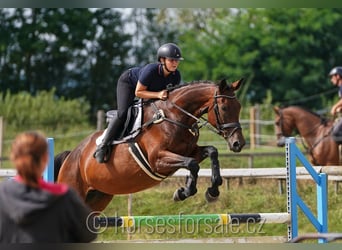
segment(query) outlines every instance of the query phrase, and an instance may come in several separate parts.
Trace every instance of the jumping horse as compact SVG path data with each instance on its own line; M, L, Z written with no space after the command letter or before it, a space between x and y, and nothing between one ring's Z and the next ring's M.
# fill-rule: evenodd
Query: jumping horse
M335 166L340 165L339 156L339 149L338 145L334 140L331 134L334 121L323 117L313 112L297 106L290 106L282 108L276 106L274 107L275 115L275 130L277 138L277 146L285 146L285 137L288 137L292 135L293 131L297 130L299 134L303 139L303 144L307 151L310 157L310 161L313 165L320 166Z
M157 100L150 101L144 100L143 109L142 130L134 139L134 143L128 142L113 145L111 156L108 162L100 164L92 157L96 147L96 139L101 135L102 131L95 132L82 141L73 151L66 151L55 157L55 167L58 173L57 182L66 183L75 189L94 211L102 211L112 199L114 195L134 193L149 188L158 184L166 178L172 175L181 167L190 171L186 179L185 186L176 190L173 197L175 201L181 201L197 193L196 186L200 162L210 156L212 170L211 185L207 190L205 196L208 201L215 201L219 195L219 187L222 183L217 149L213 146L198 146L199 130L202 126L207 126L225 139L231 151L240 152L245 144L239 120L241 106L235 94L242 83L243 79L230 84L223 80L218 84L208 81L202 81L183 84L169 90L169 95L167 101ZM134 150L140 152L140 161L132 152L132 146L137 146Z

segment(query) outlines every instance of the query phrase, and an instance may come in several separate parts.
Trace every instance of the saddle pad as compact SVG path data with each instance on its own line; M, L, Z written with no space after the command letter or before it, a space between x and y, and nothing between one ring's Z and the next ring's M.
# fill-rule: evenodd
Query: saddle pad
M125 142L131 141L140 133L142 126L143 116L143 112L142 105L138 105L133 107L137 110L137 115L135 116L132 115L128 116L130 120L135 118L133 125L129 132L124 137L119 140L114 140L112 143L112 145L119 144ZM107 127L103 132L96 140L96 145L99 145L102 141L105 134L107 130ZM130 122L126 122L127 125Z

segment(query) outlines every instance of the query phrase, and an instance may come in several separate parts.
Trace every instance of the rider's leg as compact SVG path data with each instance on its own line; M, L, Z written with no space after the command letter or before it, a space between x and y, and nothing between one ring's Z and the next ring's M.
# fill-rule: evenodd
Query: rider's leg
M336 143L341 144L342 144L342 120L341 118L337 118L340 120L337 120L337 121L334 125L332 132L333 139L334 139Z
M102 163L107 162L110 156L110 150L109 143L114 140L118 138L122 131L122 126L124 122L119 118L117 117L115 118L114 118L110 121L104 136L102 142L98 145L94 154L94 156L99 163Z
M117 84L117 99L118 117L112 120L109 124L105 135L101 144L97 148L94 156L98 162L102 163L109 159L109 156L106 157L106 155L110 155L108 144L113 140L117 139L121 132L122 132L122 128L126 120L128 108L133 104L135 95L135 86L131 84L130 77L129 79L130 73L127 69L120 77Z

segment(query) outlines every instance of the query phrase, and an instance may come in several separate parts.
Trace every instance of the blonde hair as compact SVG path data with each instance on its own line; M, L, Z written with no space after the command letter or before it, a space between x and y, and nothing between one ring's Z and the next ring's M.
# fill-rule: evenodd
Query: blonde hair
M33 131L28 131L17 135L15 139L12 144L10 156L10 159L16 168L19 176L23 179L24 183L30 186L34 187L38 187L39 178L39 174L41 170L42 159L48 152L48 146L46 138L41 132Z

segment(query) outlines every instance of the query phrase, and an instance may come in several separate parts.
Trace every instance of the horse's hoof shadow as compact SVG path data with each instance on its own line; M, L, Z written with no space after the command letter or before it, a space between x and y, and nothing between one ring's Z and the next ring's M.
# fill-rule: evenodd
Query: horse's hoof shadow
M209 201L210 203L213 202L217 201L220 193L218 189L214 190L210 188L209 187L205 193L205 197L208 203Z

